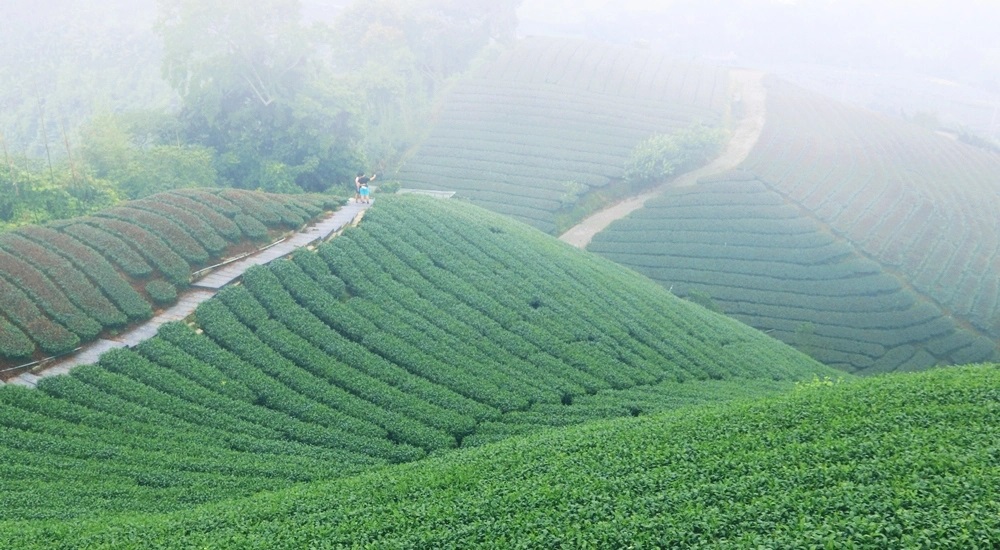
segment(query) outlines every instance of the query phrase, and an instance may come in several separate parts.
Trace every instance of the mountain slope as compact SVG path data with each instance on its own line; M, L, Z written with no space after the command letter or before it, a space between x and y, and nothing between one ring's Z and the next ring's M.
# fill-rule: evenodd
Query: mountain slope
M996 344L949 316L939 305L927 299L803 211L797 209L749 172L735 172L704 180L696 187L671 190L646 204L645 208L598 235L588 249L639 271L669 287L679 295L709 301L718 309L796 347L828 365L852 372L869 374L900 369L915 370L938 364L962 364L992 358Z
M555 229L556 213L574 204L587 193L622 178L625 163L636 144L656 134L668 134L698 123L717 126L728 106L729 75L724 69L681 62L651 51L576 40L534 37L524 40L473 75L460 81L444 102L442 111L430 134L402 168L398 176L409 187L454 191L475 203L526 222L549 233Z
M343 199L317 195L277 195L229 189L218 190L190 189L158 194L145 199L127 202L89 216L64 220L43 226L27 226L0 235L0 368L22 364L29 359L65 353L105 332L151 317L154 307L176 302L177 289L188 286L193 270L280 232L298 228L339 204Z
M1000 337L1000 217L1000 155L954 141L914 125L840 104L772 78L768 84L768 120L756 150L741 167L755 174L792 204L799 205L888 269L899 271L917 291L940 303L948 311L996 337Z
M921 369L931 365L995 360L1000 332L1000 227L995 213L1000 207L1000 157L950 140L919 127L845 106L772 78L768 79L767 120L759 142L738 171L707 179L694 189L675 189L595 237L589 249L641 271L682 295L709 296L721 310L802 349L825 363L858 373Z
M338 481L308 485L250 499L219 504L167 516L144 515L69 524L46 522L0 524L0 541L11 547L44 547L62 543L72 547L217 547L221 546L291 548L319 546L428 547L728 547L806 548L811 547L993 547L1000 538L1000 474L996 466L1000 367L993 365L878 377L845 384L814 383L786 395L768 399L684 409L653 417L603 422L539 434Z
M456 201L386 197L368 211L362 223L316 249L245 272L241 285L227 289L199 307L191 324L165 324L158 336L130 349L117 349L103 355L99 364L41 380L36 390L0 387L0 477L4 485L3 519L76 518L134 511L163 511L346 475L380 465L416 460L431 453L558 425L576 424L597 418L642 415L691 403L770 394L814 376L832 376L835 372L773 339L736 322L676 298L648 279L496 214Z

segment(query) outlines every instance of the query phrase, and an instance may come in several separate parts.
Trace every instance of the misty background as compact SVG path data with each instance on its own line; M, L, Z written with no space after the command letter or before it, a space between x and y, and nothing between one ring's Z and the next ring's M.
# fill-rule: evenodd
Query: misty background
M988 0L941 1L785 0L522 0L517 8L517 35L573 36L663 51L683 59L764 70L841 100L944 130L968 131L994 141L1000 138L1000 35L996 32L1000 3ZM138 109L178 109L179 97L162 77L163 40L152 31L158 13L156 0L8 0L0 4L0 130L7 150L35 158L45 154L45 142L65 141L96 112ZM384 12L394 6L414 4L411 0L352 2L345 0L302 0L303 25L333 25L349 5ZM47 154L60 156L65 148L49 142Z

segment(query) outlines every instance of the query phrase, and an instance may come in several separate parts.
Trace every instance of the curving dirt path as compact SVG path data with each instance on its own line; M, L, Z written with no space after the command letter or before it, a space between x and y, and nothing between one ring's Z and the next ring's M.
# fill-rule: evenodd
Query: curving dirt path
M700 178L728 171L737 167L745 160L758 141L766 118L766 91L762 83L763 73L749 70L732 70L731 77L734 98L733 111L739 117L732 131L732 135L723 152L710 163L698 169L683 174L672 180L592 214L562 234L559 239L579 248L585 248L596 234L602 231L615 221L622 218L643 207L648 200L659 195L669 188L695 185Z

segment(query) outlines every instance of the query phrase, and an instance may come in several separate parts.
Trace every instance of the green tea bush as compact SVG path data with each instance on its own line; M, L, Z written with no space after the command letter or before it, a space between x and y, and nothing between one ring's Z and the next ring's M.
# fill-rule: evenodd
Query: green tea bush
M998 336L991 324L1000 309L1000 282L990 275L996 268L994 259L1000 251L1000 241L994 238L969 238L973 235L996 235L995 214L1000 208L1000 197L994 190L1000 169L1000 158L996 154L955 141L917 126L844 105L776 79L767 79L767 120L758 143L742 166L793 204L798 205L873 260L902 276L905 282L993 341Z
M568 544L585 548L657 547L817 548L975 548L992 546L1000 537L1000 513L995 497L1000 478L993 466L1000 366L982 365L840 382L818 377L781 396L684 408L660 414L537 431L511 439L517 427L510 427L501 442L350 477L167 514L144 514L70 521L0 522L0 542L9 547L93 546L144 547L154 541L166 548L266 545L272 547L346 546L495 548L520 546L546 548Z
M177 288L172 284L161 279L155 279L146 283L145 290L155 304L160 306L172 304L177 301Z

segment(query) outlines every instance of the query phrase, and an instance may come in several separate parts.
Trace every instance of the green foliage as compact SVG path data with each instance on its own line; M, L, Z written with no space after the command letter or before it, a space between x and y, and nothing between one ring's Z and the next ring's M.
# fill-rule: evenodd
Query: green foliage
M37 349L50 354L64 353L92 339L105 329L116 329L131 322L148 318L152 313L151 304L166 305L176 301L178 287L187 285L192 265L221 258L230 246L244 242L243 226L249 234L263 240L273 231L299 227L328 209L338 207L344 200L322 195L279 196L243 191L210 189L163 193L101 211L94 216L61 221L48 227L28 225L0 236L0 283L8 294L0 305L0 368L34 353ZM149 276L154 278L145 283L146 299L136 291Z
M145 319L152 314L149 306L124 278L117 273L111 263L94 248L86 245L78 239L67 234L45 227L29 226L20 229L17 233L63 256L75 265L95 285L101 288L104 292L130 320Z
M825 376L821 378L818 376L814 376L812 380L806 381L797 381L795 384L795 391L803 391L812 390L816 388L829 388L834 386L843 382L843 378L833 378L829 376Z
M144 547L155 541L167 548L265 545L292 548L327 545L391 547L483 547L702 547L779 548L890 547L969 548L989 546L1000 536L1000 510L994 497L1000 482L993 461L1000 367L984 365L810 387L772 399L688 408L647 418L615 420L556 430L352 477L164 515L147 514L64 523L55 521L7 522L0 528L6 547L92 546Z
M146 283L145 290L155 304L160 306L172 304L177 300L177 288L172 284L161 279L155 279Z
M562 224L560 217L621 180L623 167L638 143L652 135L677 133L699 121L709 126L720 123L728 99L724 91L728 75L725 69L689 64L648 51L575 40L533 37L525 39L460 80L450 90L426 138L404 162L397 175L410 187L453 191L479 205L529 223L546 232L555 232ZM689 131L697 149L697 138L712 134L703 128L704 136ZM607 200L615 200L622 191L611 193Z
M37 306L31 297L18 287L0 278L0 311L24 334L30 337L42 351L52 354L60 354L73 350L80 342L80 338L53 320ZM23 342L12 329L6 328L7 337L12 343L9 353L11 358L24 357Z
M391 195L380 199L360 224L320 247L246 272L241 283L198 307L193 326L172 322L141 345L103 355L98 368L82 367L65 376L44 379L27 397L17 388L0 388L0 476L6 489L1 521L98 518L107 514L171 511L313 481L341 477L375 465L402 462L556 425L572 425L595 419L646 414L694 403L768 394L792 387L793 381L835 374L796 351L743 326L671 296L643 277L565 246L531 228L461 202ZM281 198L242 191L262 205ZM14 300L18 294L0 287L0 301ZM182 192L221 198L205 190Z
M401 183L397 180L392 180L384 181L380 181L377 187L377 191L381 193L392 194L398 192L401 187Z
M687 296L688 300L716 313L723 313L722 309L712 299L710 294L706 292L698 290L691 290Z
M352 144L360 134L360 122L354 114L352 93L336 81L317 60L315 38L301 23L300 3L295 0L268 0L248 9L241 3L228 0L207 4L190 0L161 1L157 29L164 43L163 69L167 79L184 101L180 119L188 140L218 152L216 167L222 180L237 187L278 192L325 189L335 182L346 182L358 160Z
M783 198L747 172L731 172L688 188L669 190L626 219L618 221L594 238L588 249L645 274L681 296L727 313L805 352L825 364L853 372L872 374L885 371L925 369L936 364L961 364L994 358L995 345L946 316L939 307L902 285L897 277L863 256L853 245L835 236L786 203Z
M768 97L767 121L759 141L742 168L752 173L791 204L806 211L869 258L901 277L903 282L995 344L999 335L992 325L1000 309L1000 284L992 274L996 270L990 260L1000 252L1000 241L969 237L996 234L995 220L1000 203L995 184L1000 173L1000 156L947 138L916 126L845 106L776 80L766 81ZM985 360L988 354L974 360Z
M46 148L54 161L60 162L68 156L78 160L76 148L80 143L76 138L79 124L102 112L119 112L168 106L177 99L161 77L157 61L160 54L158 40L150 31L150 24L155 15L155 1L108 0L96 6L69 2L50 2L27 7L10 4L3 5L4 32L0 38L0 51L10 52L0 69L0 81L5 82L0 91L0 142L6 141L6 149L33 158L46 158ZM73 151L69 154L65 147L67 137Z
M0 357L11 359L23 359L29 357L35 350L35 345L29 337L21 330L5 319L0 318Z
M0 249L0 275L19 288L49 317L84 340L93 339L101 330L101 325L74 304L67 296L50 278L29 262Z
M266 239L268 233L267 226L256 219L246 214L241 213L236 215L233 219L246 238L259 241Z
M723 142L723 135L720 130L697 125L673 134L660 134L652 136L641 142L633 149L625 163L624 180L637 189L665 181L674 175L691 169L709 160L719 149Z
M569 208L575 206L586 190L586 186L575 181L568 181L563 184L564 193L560 198L560 203L563 208Z
M163 143L156 134L157 128L150 128L146 120L105 114L96 116L81 129L81 152L83 160L96 177L111 183L123 199L137 199L168 190L189 187L208 187L217 185L213 151L204 147Z
M60 165L57 170L48 170L29 163L25 169L12 164L0 164L0 231L32 223L39 223L87 214L117 202L117 193L108 182L71 171L68 167Z
M334 62L349 73L341 77L351 89L357 91L360 100L357 111L364 121L361 155L382 169L386 162L394 162L423 137L432 114L432 108L446 91L450 81L465 72L484 49L492 45L509 45L513 40L517 22L515 10L519 0L460 2L452 0L410 0L402 1L354 2L342 12L328 31Z
M135 278L145 278L152 273L153 269L140 253L135 250L125 241L113 234L94 226L83 223L77 223L81 220L73 220L60 227L63 233L79 241L117 265L126 275Z
M175 220L149 210L132 208L126 205L103 210L95 216L125 222L148 233L143 235L143 245L151 245L154 241L153 236L158 237L167 247L186 261L192 264L204 263L209 257L208 253L189 233L181 224L179 220ZM111 224L111 227L121 227L117 224Z
M105 327L116 327L126 324L127 316L101 293L100 288L87 278L84 273L66 258L55 251L47 249L16 233L0 234L0 248L29 262L59 287L70 301Z

